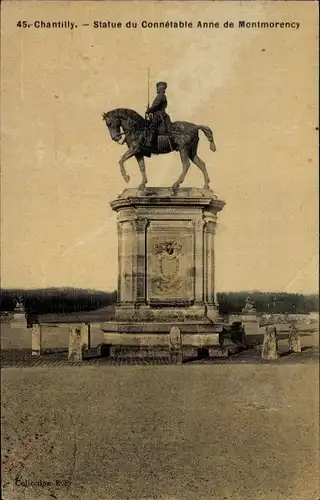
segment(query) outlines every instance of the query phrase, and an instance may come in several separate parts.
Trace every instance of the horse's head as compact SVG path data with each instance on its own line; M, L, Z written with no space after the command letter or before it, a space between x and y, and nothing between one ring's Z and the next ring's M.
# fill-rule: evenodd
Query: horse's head
M102 117L106 124L110 134L112 141L119 142L124 130L124 132L137 128L142 130L144 126L145 121L138 113L133 110L125 108L120 108L113 110L106 113L102 113Z
M115 111L110 111L107 113L102 113L102 117L105 122L110 134L112 140L116 142L120 141L121 135L121 129L120 131L121 123L121 119L117 115Z

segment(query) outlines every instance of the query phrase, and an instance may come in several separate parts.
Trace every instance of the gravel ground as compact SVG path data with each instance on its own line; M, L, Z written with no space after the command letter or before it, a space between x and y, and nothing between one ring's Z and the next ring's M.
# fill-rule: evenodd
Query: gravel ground
M226 361L207 362L203 360L195 364L156 366L110 366L103 360L72 367L63 361L57 363L45 361L35 366L25 363L16 360L11 366L5 364L1 371L2 391L2 444L3 500L78 500L212 500L319 500L320 492L317 476L319 469L319 367L316 347L298 355L283 356L278 362L259 363L258 348ZM18 333L12 329L10 333L1 331L5 360L12 352L28 354L29 345L26 333L20 330L20 340L25 342L23 350L16 347ZM304 347L313 347L315 336L304 337ZM53 342L51 337L47 345L52 347Z

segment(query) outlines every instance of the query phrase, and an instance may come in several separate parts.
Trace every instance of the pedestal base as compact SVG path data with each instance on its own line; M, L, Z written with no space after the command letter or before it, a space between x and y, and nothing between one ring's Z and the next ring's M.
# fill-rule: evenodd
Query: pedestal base
M173 325L169 323L125 323L121 324L115 321L109 321L100 326L104 332L105 344L104 349L107 356L118 358L145 358L164 357L169 356L172 349L172 326L176 327L180 332L181 344L181 352L182 358L196 357L205 351L210 358L222 357L226 357L230 354L234 354L242 350L247 348L247 341L241 323L237 325L233 324L200 324L196 323L176 322Z
M259 320L258 316L254 313L242 313L242 314L239 319L241 320L244 325L246 334L251 335L249 334L256 335L259 333Z
M101 327L104 332L105 343L109 345L132 347L142 346L145 347L168 347L170 339L170 331L173 326L177 326L181 332L182 347L210 347L216 345L220 345L223 332L223 326L219 325L215 325L210 328L205 329L201 329L200 325L194 325L181 323L167 324L152 323L137 325L139 324L122 325L116 322L106 322Z
M223 328L216 303L214 283L215 279L214 238L218 212L222 210L225 204L210 189L180 188L174 197L170 188L147 188L143 190L135 189L126 189L111 205L112 209L117 212L118 232L118 303L116 307L114 320L103 323L101 327L105 335L105 342L110 346L153 348L168 347L170 343L170 330L174 327L178 327L181 333L181 348L210 348L220 345Z

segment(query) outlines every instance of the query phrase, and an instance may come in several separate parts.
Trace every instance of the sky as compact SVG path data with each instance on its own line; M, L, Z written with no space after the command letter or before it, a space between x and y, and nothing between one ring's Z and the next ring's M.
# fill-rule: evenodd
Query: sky
M133 158L125 164L132 181L127 186L121 177L118 162L126 147L112 142L100 114L119 107L128 107L144 114L148 98L147 68L150 68L151 99L155 93L155 83L161 79L167 82L168 112L173 120L184 120L211 126L218 152L212 153L204 136L200 140L199 155L206 163L213 191L227 203L219 216L216 238L216 291L252 290L315 293L318 289L318 130L317 2L190 2L134 2L6 2L2 2L1 64L2 125L1 172L1 287L28 287L69 286L112 291L117 285L117 245L116 216L109 205L123 190L140 184L139 168ZM221 23L219 29L94 29L94 20L129 21L213 21ZM171 186L181 173L180 156L176 153L146 159L149 186ZM246 28L222 28L227 21L288 21L300 22L300 29ZM77 29L53 29L19 28L16 23L20 20L75 21ZM184 185L202 187L202 173L195 167L190 169Z

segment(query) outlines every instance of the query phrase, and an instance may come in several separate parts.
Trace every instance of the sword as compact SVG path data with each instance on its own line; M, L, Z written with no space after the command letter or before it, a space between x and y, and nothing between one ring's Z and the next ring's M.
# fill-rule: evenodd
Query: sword
M150 70L148 67L147 72L147 88L148 100L147 109L149 109L150 105ZM145 140L147 136L148 118L149 118L147 112L145 112L145 127L144 132Z

